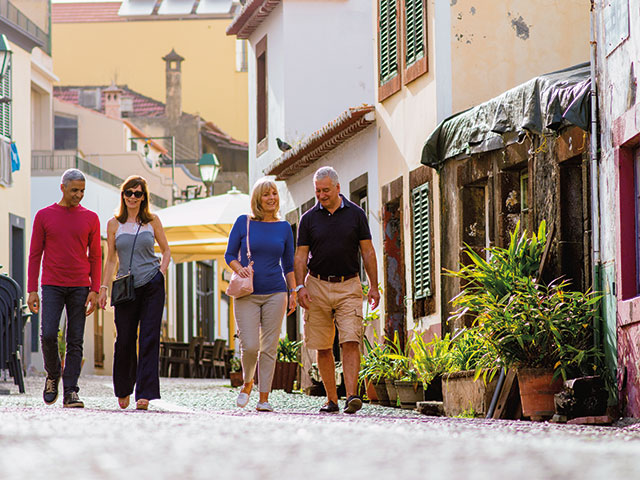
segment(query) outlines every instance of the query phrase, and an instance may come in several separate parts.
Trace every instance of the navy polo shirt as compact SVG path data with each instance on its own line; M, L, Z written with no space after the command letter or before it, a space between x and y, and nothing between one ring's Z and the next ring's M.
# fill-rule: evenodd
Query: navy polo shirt
M336 276L351 275L359 272L358 254L361 240L368 240L372 238L365 213L359 206L340 195L343 204L332 214L318 203L304 214L301 219L298 231L298 246L308 246L310 252L307 266L310 271L325 276L331 275Z

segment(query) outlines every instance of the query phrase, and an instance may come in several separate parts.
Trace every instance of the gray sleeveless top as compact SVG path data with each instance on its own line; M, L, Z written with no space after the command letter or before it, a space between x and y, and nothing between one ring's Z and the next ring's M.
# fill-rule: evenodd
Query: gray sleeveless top
M136 288L144 285L153 279L160 267L160 259L155 255L154 250L155 237L153 228L150 223L141 226L135 245L135 249L131 266L131 272L134 277L134 287ZM119 225L115 237L116 249L119 261L119 267L117 276L125 275L129 269L129 264L131 257L131 251L138 226L138 223L127 222Z

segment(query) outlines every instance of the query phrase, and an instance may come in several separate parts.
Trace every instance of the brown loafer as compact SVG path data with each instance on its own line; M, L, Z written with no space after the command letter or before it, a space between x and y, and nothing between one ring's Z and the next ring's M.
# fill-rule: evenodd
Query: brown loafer
M129 405L130 401L130 397L129 395L125 397L119 397L118 399L118 403L121 409L126 409Z
M136 403L136 409L139 410L147 410L149 405L149 400L145 399L138 399Z

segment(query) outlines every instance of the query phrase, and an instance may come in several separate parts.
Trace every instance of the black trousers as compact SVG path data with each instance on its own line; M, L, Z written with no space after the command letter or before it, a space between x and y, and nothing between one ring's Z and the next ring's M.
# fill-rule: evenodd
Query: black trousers
M57 378L61 376L61 361L58 348L58 338L59 326L62 312L65 307L67 315L66 334L66 350L64 371L62 374L64 394L80 391L77 385L81 369L83 350L83 342L86 319L86 309L85 305L89 291L89 287L68 287L48 285L42 285L42 309L41 342L45 369L49 378Z
M160 398L159 377L159 353L161 322L165 301L165 288L164 277L159 270L154 278L146 284L135 289L135 300L115 306L116 338L114 352L113 379L115 396L122 398L132 394L135 386L135 398L151 400ZM139 326L139 343L138 341L138 328Z

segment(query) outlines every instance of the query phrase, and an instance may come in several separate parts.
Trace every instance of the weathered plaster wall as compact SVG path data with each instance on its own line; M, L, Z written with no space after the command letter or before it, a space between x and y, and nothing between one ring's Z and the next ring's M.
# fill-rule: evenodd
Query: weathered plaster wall
M495 2L472 0L451 0L451 42L453 93L453 112L460 111L492 98L507 90L536 76L587 61L589 57L589 2L585 0L510 0Z

